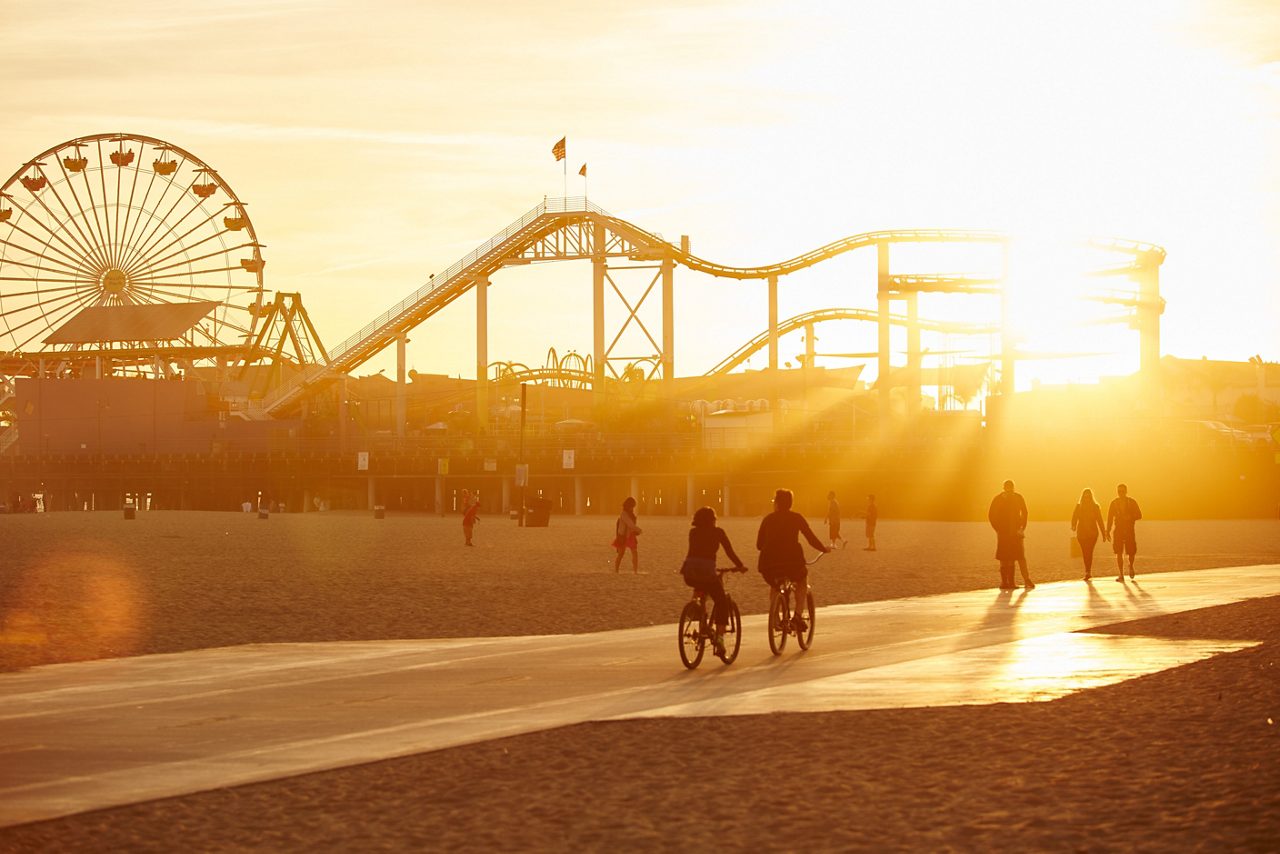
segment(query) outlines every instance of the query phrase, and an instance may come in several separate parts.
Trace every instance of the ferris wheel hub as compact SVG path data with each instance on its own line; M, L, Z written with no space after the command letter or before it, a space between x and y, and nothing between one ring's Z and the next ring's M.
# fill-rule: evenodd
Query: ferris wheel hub
M117 268L111 268L106 271L101 278L101 286L104 294L111 295L118 295L122 294L127 290L128 284L128 279L126 274L121 270Z

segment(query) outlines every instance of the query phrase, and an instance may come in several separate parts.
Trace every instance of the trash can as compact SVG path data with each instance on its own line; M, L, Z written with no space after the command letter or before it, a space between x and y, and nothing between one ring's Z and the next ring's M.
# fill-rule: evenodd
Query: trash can
M385 506L379 505L375 505L373 509L373 514L375 519L385 519Z
M258 518L261 520L265 520L269 519L269 509L265 506L260 506L258 509Z
M123 518L126 520L134 520L136 517L136 508L134 504L130 502L126 502L123 507Z
M537 498L532 501L530 506L526 513L526 519L525 523L526 527L548 527L552 508L552 500L544 498Z

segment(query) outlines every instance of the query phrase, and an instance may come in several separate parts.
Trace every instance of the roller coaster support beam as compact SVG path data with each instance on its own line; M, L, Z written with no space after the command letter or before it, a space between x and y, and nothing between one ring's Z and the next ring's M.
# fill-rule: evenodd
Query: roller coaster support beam
M890 363L891 344L890 337L890 297L889 242L881 241L876 244L877 254L877 297L878 319L878 365L877 384L879 388L879 407L880 432L882 437L888 437L891 414L891 388L888 380L891 368Z
M405 333L400 333L396 339L396 397L395 402L396 436L401 439L405 438L407 414L406 363L406 346L409 341Z
M779 349L778 318L778 275L769 275L768 280L768 368L775 373L778 369Z
M603 393L606 364L605 337L605 282L607 266L605 225L597 219L593 223L592 258L593 280L592 290L593 310L593 391L598 400Z
M674 384L675 373L674 358L674 260L669 255L661 262L662 314L662 348L661 359L664 390L669 397Z
M1008 281L1009 247L1007 241L1002 248L1002 283L1000 289L1001 339L1001 370L1000 393L1007 398L1015 392L1015 353L1017 345L1014 338L1010 313Z
M1159 294L1159 263L1153 264L1148 261L1142 265L1141 271L1136 275L1139 300L1136 309L1140 351L1140 371L1149 391L1154 391L1158 386L1157 380L1159 372L1160 348L1160 318L1165 304Z
M907 411L909 415L915 415L920 408L922 377L921 329L919 321L919 293L911 292L905 295L907 306L907 353L909 368Z
M477 375L475 409L476 428L479 433L487 433L489 409L488 395L489 377L488 337L487 332L488 320L487 294L490 284L487 276L475 280L476 304L476 369Z

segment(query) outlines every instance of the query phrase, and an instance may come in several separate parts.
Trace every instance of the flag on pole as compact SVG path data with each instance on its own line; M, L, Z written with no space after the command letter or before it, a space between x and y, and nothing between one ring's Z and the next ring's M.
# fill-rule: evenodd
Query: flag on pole
M556 161L564 160L566 156L566 138L562 137L552 148L552 153Z
M585 162L581 167L578 174L583 177L587 177L587 165Z

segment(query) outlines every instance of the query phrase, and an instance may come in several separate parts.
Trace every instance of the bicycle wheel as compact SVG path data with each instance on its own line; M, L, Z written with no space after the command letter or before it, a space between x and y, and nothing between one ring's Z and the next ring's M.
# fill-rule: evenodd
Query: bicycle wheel
M787 633L787 625L790 618L787 608L787 594L783 591L776 591L771 594L771 600L768 621L768 633L770 650L775 656L781 654L786 645Z
M724 639L724 652L720 657L725 665L731 664L737 658L741 644L741 615L737 603L730 598L728 604L728 617Z
M815 626L815 609L813 596L810 590L807 595L803 615L807 624L805 632L797 632L797 642L802 650L807 650L811 646L814 634Z
M691 669L698 667L704 655L706 639L703 632L704 616L704 609L697 601L689 601L685 606L680 617L678 629L678 643L681 660L686 668Z

